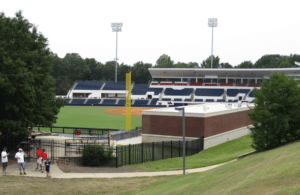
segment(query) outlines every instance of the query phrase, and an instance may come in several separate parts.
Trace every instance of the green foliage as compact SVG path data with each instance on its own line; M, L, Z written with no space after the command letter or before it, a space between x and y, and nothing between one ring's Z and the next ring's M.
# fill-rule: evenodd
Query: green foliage
M37 28L22 17L22 11L16 13L16 17L12 18L5 17L4 13L0 13L0 92L1 90L0 105L1 113L4 113L0 120L3 135L9 133L15 135L28 135L28 126L43 125L48 126L56 122L58 112L65 102L64 100L55 98L55 81L50 74L53 69L53 55L48 47L47 39L40 33L38 33Z
M153 66L150 64L145 64L142 62L138 62L134 64L131 70L132 72L132 81L135 81L135 83L140 84L148 84L149 80L151 80L151 76L149 70L148 72L148 68L150 68Z
M221 63L220 66L222 68L233 68L233 66L231 64L227 63Z
M253 65L251 61L245 61L243 62L234 68L253 68Z
M113 156L113 149L114 148L110 147L107 149L105 149L104 144L100 145L93 144L89 145L91 144L87 145L86 145L84 149L82 154L81 161L82 165L89 166L98 166L105 165L111 161L114 157Z
M211 68L211 56L208 57L208 58L201 63L201 68ZM217 55L217 57L213 56L213 68L219 68L220 66L220 59Z
M163 54L163 56L162 54L156 62L155 68L172 68L174 64L174 61L171 60L170 56L169 56L165 54Z
M300 84L291 77L287 77L284 73L273 73L268 81L264 79L261 85L261 90L254 89L254 94L256 98L254 101L255 105L254 112L249 113L249 116L252 121L254 126L251 130L252 131L251 136L253 139L253 148L259 151L276 147L286 141L288 142L300 138L300 89L297 84Z

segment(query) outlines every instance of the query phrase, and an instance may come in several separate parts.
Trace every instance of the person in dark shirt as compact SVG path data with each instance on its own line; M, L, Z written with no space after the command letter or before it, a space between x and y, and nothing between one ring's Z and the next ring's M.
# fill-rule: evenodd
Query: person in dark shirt
M49 159L48 157L45 163L46 174L48 174L45 176L50 178L50 167L51 161L50 163Z

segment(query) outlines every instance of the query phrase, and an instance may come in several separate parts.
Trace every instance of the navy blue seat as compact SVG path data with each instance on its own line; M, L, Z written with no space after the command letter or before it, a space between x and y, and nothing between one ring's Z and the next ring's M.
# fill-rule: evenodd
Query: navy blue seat
M249 95L249 97L254 97L254 94L252 90Z
M148 92L154 92L154 95L157 95L162 92L163 88L150 88L149 85L145 84L138 84L134 85L134 86L132 90L132 95L144 95Z
M171 98L162 98L162 101L171 101Z
M224 94L224 89L196 89L195 94L197 96L216 96L218 97Z
M99 104L101 100L99 99L87 99L89 100L85 103L88 104Z
M190 102L193 100L191 99L186 99L183 101Z
M165 93L164 91L165 95L174 96L189 96L193 91L193 89L191 88L185 88L181 90L177 90L170 88L166 88Z
M103 82L97 81L77 81L77 83L78 83L74 89L75 90L100 90L103 84Z
M120 99L117 105L121 106L125 106L126 102L126 100L122 99Z
M182 103L174 103L174 107L180 106L184 106L184 104Z
M124 82L116 82L118 83L112 82L106 82L106 83L103 89L101 90L126 90L126 83Z
M230 97L236 97L238 93L243 93L247 94L250 90L251 89L227 89L227 95Z
M83 104L85 100L86 99L73 99L71 104Z
M159 99L157 98L153 98L150 104L151 105L156 105L156 104Z
M225 100L221 99L217 99L217 102L225 102Z
M212 99L206 99L206 102L214 102L214 100Z
M149 100L135 100L134 106L135 105L147 105Z
M195 102L203 102L203 99L195 99Z
M174 98L174 101L182 101L182 99L180 98Z
M238 100L233 100L233 102L238 102Z
M104 102L103 100L102 104L111 105L115 105L116 101L116 99L104 99Z

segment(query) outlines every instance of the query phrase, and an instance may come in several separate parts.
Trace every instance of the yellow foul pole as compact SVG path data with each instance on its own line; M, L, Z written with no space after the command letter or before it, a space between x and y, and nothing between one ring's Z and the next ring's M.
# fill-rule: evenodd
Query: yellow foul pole
M126 74L126 131L130 131L131 129L131 72Z

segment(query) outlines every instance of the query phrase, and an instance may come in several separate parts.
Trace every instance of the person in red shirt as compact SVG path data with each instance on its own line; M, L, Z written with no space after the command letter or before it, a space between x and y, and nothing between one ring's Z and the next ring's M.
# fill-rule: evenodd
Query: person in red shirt
M37 166L36 170L39 170L38 168L40 164L40 168L41 172L43 170L42 167L42 162L43 152L40 148L39 150L39 147L37 147Z
M43 153L43 157L42 155L43 159L42 163L43 169L41 172L42 173L44 173L45 169L45 163L47 159L47 152L46 154L45 149L42 149Z

